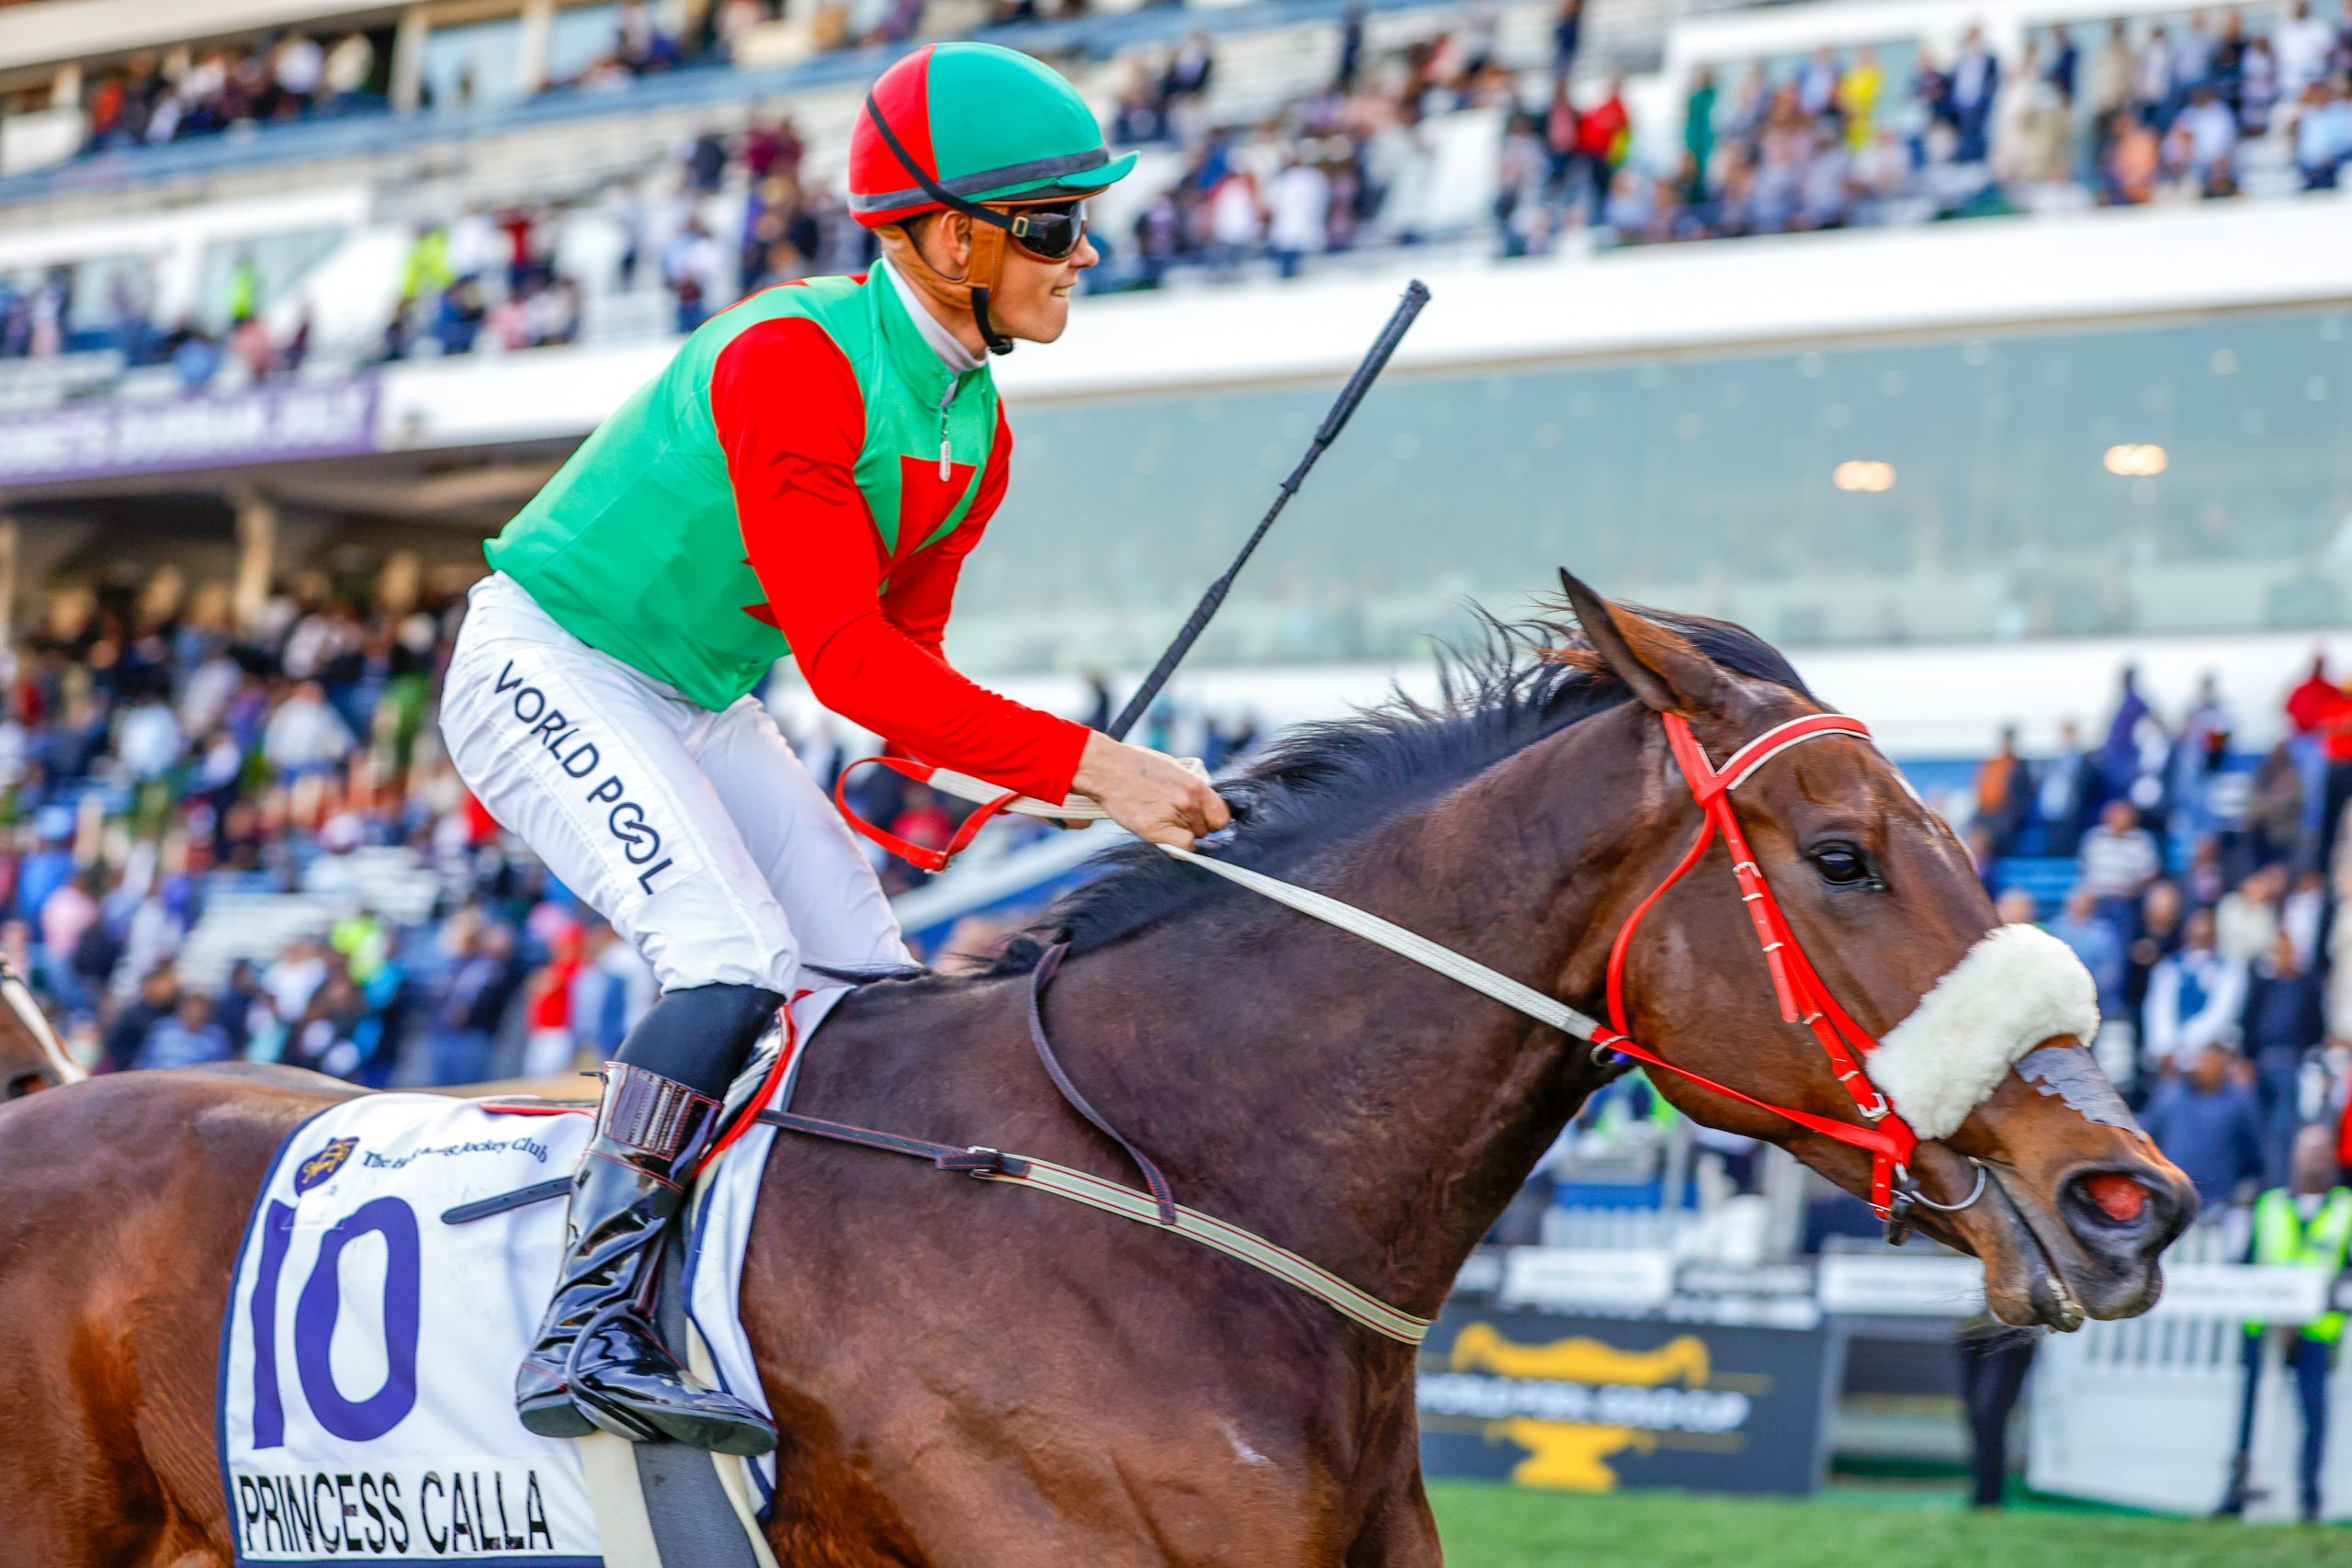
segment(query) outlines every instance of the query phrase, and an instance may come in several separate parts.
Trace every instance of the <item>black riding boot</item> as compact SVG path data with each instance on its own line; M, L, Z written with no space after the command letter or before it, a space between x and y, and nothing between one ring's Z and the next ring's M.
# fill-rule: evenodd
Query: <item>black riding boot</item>
M695 1384L647 1320L666 1225L685 1203L685 1180L717 1131L717 1099L780 998L748 987L710 987L673 993L656 1007L609 1067L597 1131L582 1162L570 1205L568 1244L553 1300L517 1378L516 1399L523 1426L542 1437L578 1438L600 1428L636 1441L671 1440L729 1454L755 1455L775 1447L775 1428L755 1410L732 1396ZM627 1058L642 1055L710 1087L710 1093Z

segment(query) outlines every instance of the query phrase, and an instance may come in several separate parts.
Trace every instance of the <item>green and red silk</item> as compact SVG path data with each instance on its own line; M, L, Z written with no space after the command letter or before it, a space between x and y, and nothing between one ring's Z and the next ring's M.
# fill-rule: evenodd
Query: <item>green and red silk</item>
M1125 176L1136 163L1134 152L1112 156L1092 111L1069 83L1049 67L1015 51L977 42L926 45L895 64L876 82L870 96L899 144L922 168L911 171L894 154L863 112L853 130L849 169L850 209L868 228L896 222L943 205L923 188L923 175L955 196L975 203L1040 199L1099 190Z
M841 352L862 396L865 439L853 470L886 560L897 564L950 536L969 513L1000 429L998 392L985 366L958 374L948 369L916 330L895 289L878 277L838 276L767 288L723 312L690 336L668 367L605 421L486 549L492 566L515 579L557 622L585 643L673 686L702 706L718 711L754 689L790 648L751 564L712 396L713 374L728 346L766 322L799 318L818 327ZM807 394L803 388L775 387L766 395L783 400Z

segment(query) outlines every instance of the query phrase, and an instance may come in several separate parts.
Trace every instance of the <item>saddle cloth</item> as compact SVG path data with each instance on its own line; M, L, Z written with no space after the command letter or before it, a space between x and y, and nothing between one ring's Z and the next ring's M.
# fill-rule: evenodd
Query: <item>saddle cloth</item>
M247 1225L223 1325L217 1436L238 1564L496 1563L544 1568L604 1568L605 1559L580 1444L528 1433L513 1411L511 1384L556 1279L565 1204L543 1200L454 1224L445 1212L562 1178L574 1169L594 1129L587 1114L525 1114L432 1094L368 1095L334 1104L300 1125L281 1144ZM685 1282L689 1325L718 1382L764 1411L766 1404L737 1311L744 1255L773 1128L755 1125L705 1176L696 1192ZM843 991L836 988L797 1000L794 1021L805 1043ZM747 1472L763 1512L774 1486L771 1457ZM788 1077L770 1100L780 1107L792 1091Z

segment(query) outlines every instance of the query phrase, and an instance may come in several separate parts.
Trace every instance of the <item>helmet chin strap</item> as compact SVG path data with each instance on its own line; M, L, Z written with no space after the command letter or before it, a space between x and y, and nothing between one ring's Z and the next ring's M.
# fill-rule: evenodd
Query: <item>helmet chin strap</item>
M970 250L963 278L950 277L931 265L904 224L891 223L876 228L886 253L901 276L932 299L957 310L968 310L989 353L1010 354L1015 344L996 331L987 308L993 288L1001 282L1005 231L989 224L974 223L971 232Z
M947 277L930 265L901 224L881 225L880 231L897 231L906 243L891 254L894 264L905 262L920 286L933 297L969 309L989 353L1009 355L1015 344L994 330L988 307L990 294L1001 283L1004 244L1013 220L949 191L921 166L898 138L870 91L864 109L887 148L933 200L972 220L968 259L962 280Z
M989 305L992 291L1001 284L1007 231L991 224L974 224L970 237L970 252L967 268L970 306L977 327L989 353L1001 355L1012 352L1015 343L997 333L991 321Z

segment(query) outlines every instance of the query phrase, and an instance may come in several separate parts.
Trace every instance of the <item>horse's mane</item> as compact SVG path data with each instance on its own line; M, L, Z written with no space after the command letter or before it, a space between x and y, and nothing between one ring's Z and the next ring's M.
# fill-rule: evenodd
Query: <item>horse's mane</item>
M1469 642L1439 650L1439 696L1425 703L1395 689L1385 702L1349 717L1298 726L1218 789L1233 808L1237 825L1219 859L1272 873L1369 830L1570 725L1623 704L1632 694L1593 653L1589 640L1572 622L1548 615L1510 624L1476 610L1477 632ZM1049 906L1036 922L1012 938L986 975L1026 974L1049 944L1066 941L1074 954L1101 947L1196 905L1224 886L1140 842L1105 853L1093 878ZM1705 617L1640 609L1640 615L1675 630L1725 670L1811 694L1779 651L1742 626Z

